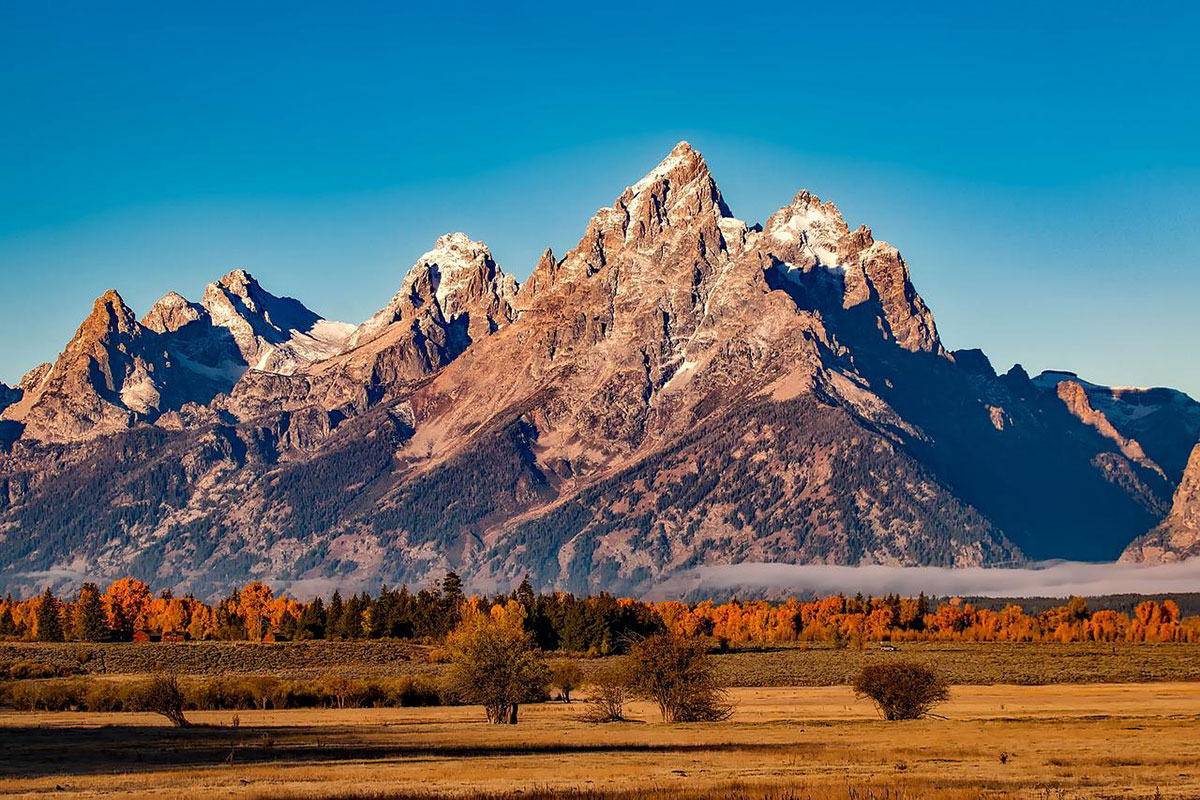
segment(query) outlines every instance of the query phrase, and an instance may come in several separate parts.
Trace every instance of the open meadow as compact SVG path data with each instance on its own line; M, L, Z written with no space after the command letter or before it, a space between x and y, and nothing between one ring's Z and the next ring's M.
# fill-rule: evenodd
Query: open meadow
M536 797L653 798L747 797L905 800L919 798L1200 798L1200 655L1194 645L1000 644L904 644L898 649L797 647L713 655L735 708L730 719L718 722L665 724L653 704L637 700L627 707L628 722L597 724L583 721L585 688L570 705L556 701L521 705L519 725L488 725L479 706L188 710L192 727L178 729L152 713L0 710L0 797L304 798ZM0 662L53 665L82 674L57 679L17 681L26 687L86 681L129 685L166 666L188 681L279 679L319 682L337 674L359 680L439 680L445 669L437 648L385 642L122 644L96 645L15 643L0 645ZM950 700L924 721L888 722L847 686L859 668L900 658L929 663L952 683ZM575 659L586 675L595 675L611 659Z
M666 725L648 703L634 703L630 722L596 725L579 721L581 703L547 703L524 707L518 726L488 726L475 707L217 712L192 712L195 727L180 730L149 714L0 713L0 793L7 797L396 797L504 795L553 797L576 789L586 796L677 797L726 796L820 798L1027 797L1031 798L1200 797L1200 686L1185 683L1028 686L956 686L939 719L895 723L881 722L873 707L844 687L740 688L732 692L736 713L726 722Z

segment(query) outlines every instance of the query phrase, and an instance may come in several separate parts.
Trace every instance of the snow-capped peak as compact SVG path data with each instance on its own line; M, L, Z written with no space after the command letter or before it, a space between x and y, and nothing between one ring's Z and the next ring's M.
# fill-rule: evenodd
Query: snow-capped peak
M443 323L465 314L470 314L469 326L480 324L490 331L514 318L513 305L517 291L517 283L513 277L505 274L496 263L488 246L459 231L440 236L432 249L422 254L404 277L400 289L387 305L356 329L345 347L349 350L377 339L393 324L426 313L439 314Z
M434 248L422 255L408 277L416 281L420 269L427 270L437 303L445 317L449 318L458 313L470 298L466 297L473 278L479 276L488 281L499 271L495 264L491 251L484 243L470 239L464 232L454 232L442 235L436 240Z
M832 202L822 203L819 197L807 191L800 191L790 204L771 216L764 227L764 233L782 244L795 245L807 252L818 265L831 267L839 265L838 247L843 238L850 232L840 212Z

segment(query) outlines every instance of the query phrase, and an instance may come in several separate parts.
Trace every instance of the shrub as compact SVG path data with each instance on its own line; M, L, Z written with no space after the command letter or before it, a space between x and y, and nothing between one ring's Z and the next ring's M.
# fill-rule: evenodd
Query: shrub
M6 661L0 662L0 679L10 679L14 680L54 678L82 674L83 670L77 667L62 665L56 665L43 662L24 660L17 661Z
M854 689L858 697L870 697L886 720L918 719L928 714L935 705L949 699L949 689L943 677L928 666L913 661L900 661L891 663L869 665L863 668L855 680Z
M600 669L592 678L589 696L586 702L587 709L581 718L585 721L596 723L616 722L625 720L624 707L628 699L630 682L626 663L622 661Z
M704 641L667 634L661 634L644 639L632 648L628 665L631 691L635 694L654 701L658 706L665 722L721 721L733 714L726 690L718 678Z
M183 713L186 700L184 692L178 679L174 674L160 673L151 678L143 687L138 697L137 705L140 710L153 712L164 716L176 727L186 727L190 724Z
M49 711L82 710L94 712L157 711L148 697L153 681L127 681L88 677L79 679L22 680L0 683L0 703L21 711ZM338 700L323 683L300 680L284 680L268 676L240 676L179 681L183 710L232 710L334 707ZM441 704L440 686L431 677L403 677L348 682L340 689L346 707L391 707L435 706Z
M434 706L442 704L438 685L427 679L407 676L383 683L381 687L381 694L383 701L379 705L389 707L403 707Z
M113 681L95 680L88 684L83 696L83 707L90 712L116 712L130 710L134 707L133 697L135 688L128 685L119 685Z
M185 694L185 703L188 708L207 710L246 710L256 707L254 691L244 678L214 678L190 683Z
M85 708L86 683L78 680L24 680L7 683L2 693L4 702L17 710L28 711L65 711Z

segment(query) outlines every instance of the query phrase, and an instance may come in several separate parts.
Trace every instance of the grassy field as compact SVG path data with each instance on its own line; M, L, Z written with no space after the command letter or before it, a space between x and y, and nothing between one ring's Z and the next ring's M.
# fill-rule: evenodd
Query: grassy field
M1028 684L1200 680L1200 646L1178 644L1151 645L956 643L952 644L903 644L895 654L871 645L862 650L822 646L728 653L715 656L723 677L736 686L818 686L848 684L864 664L904 657L930 663L953 683L987 684L1002 683ZM0 643L0 662L31 661L58 664L109 675L144 674L167 665L185 675L269 674L277 677L312 678L339 671L361 676L394 676L437 673L440 669L434 648L393 641L358 641L354 642L242 643L221 642L84 645L78 644ZM603 665L603 659L580 660L585 672Z
M742 688L734 690L735 716L723 723L664 726L647 704L635 704L632 714L641 721L595 726L577 720L581 706L552 703L523 707L520 726L484 725L480 709L463 707L243 712L218 712L193 712L194 729L175 730L146 714L0 713L0 794L6 797L150 797L297 798L454 796L640 798L749 797L905 800L920 798L1200 798L1200 686L1188 683L1038 686L959 686L940 712L947 718L887 724L845 687Z

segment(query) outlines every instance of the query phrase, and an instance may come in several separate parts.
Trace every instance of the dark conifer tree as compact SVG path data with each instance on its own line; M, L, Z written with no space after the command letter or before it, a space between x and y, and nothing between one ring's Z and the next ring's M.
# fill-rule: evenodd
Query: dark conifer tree
M535 600L534 592L529 580L528 574L526 574L523 579L516 592L515 599L528 610L533 608Z
M107 632L107 620L100 597L99 589L95 583L84 583L80 588L72 613L72 637L77 640L94 642L102 640Z
M459 575L452 571L446 573L442 582L441 589L443 596L453 607L464 600L463 583Z
M60 605L48 586L41 597L41 602L38 608L36 617L37 623L37 640L44 642L58 642L63 641L63 630L60 613Z
M297 626L296 639L321 639L325 637L326 625L326 614L323 600L318 596L303 607Z
M344 606L340 591L335 590L330 602L326 616L325 629L325 637L328 639L334 639L339 632L339 628L344 611Z

